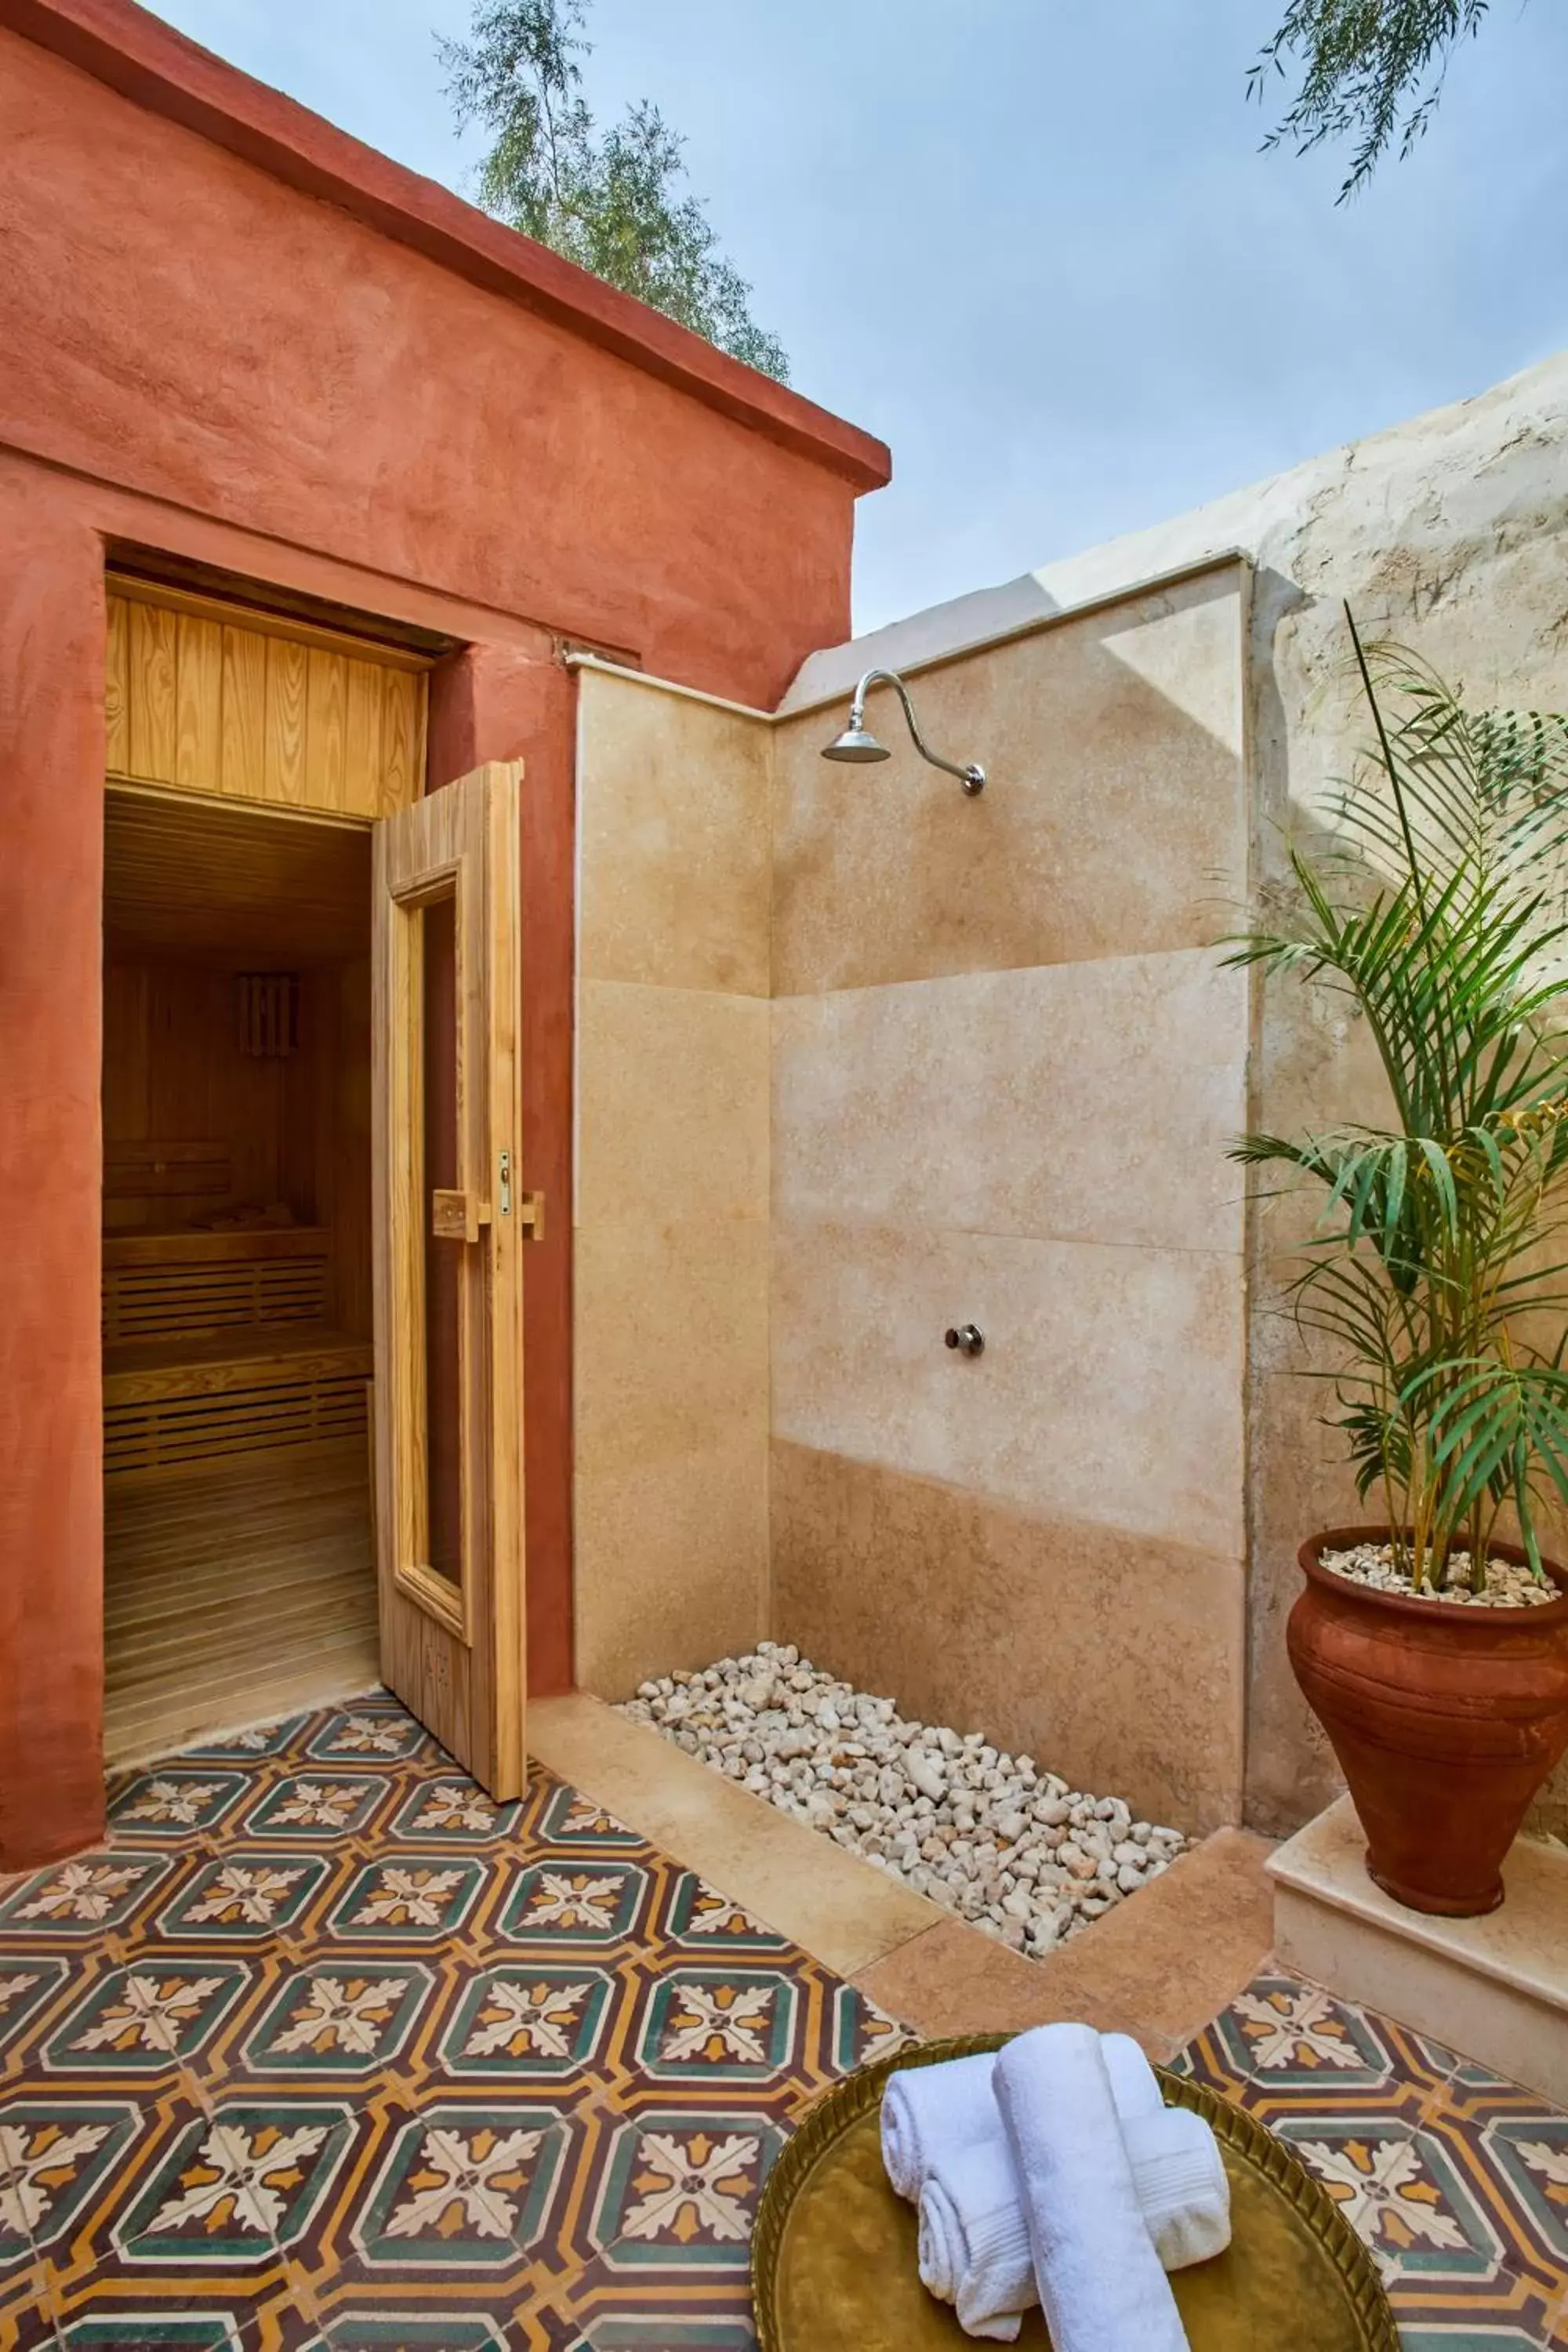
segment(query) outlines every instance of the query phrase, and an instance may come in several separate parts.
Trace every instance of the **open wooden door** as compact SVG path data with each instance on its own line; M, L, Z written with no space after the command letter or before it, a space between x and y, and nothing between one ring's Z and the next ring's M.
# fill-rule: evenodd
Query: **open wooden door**
M536 1226L541 1204L519 1191L520 1072L519 765L489 764L375 825L374 883L374 1451L380 1629L384 1680L493 1797L511 1799L523 1789L525 1673L521 1342L521 1241Z

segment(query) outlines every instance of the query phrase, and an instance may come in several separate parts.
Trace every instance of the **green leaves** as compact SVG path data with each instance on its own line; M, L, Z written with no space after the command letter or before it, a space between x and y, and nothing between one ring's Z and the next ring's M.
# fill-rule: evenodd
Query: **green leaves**
M750 316L748 284L723 257L701 202L681 190L683 142L652 104L634 104L620 121L601 134L582 92L584 0L479 0L468 43L437 40L458 126L478 120L494 137L479 173L479 198L485 209L779 381L788 381L784 348Z
M1226 961L1348 993L1365 1020L1387 1081L1393 1122L1289 1138L1259 1133L1240 1139L1231 1155L1247 1165L1284 1167L1322 1188L1321 1214L1289 1296L1300 1328L1331 1343L1339 1416L1363 1495L1381 1487L1391 1527L1412 1528L1415 1571L1436 1575L1460 1538L1481 1556L1500 1512L1510 1512L1534 1562L1533 1507L1546 1491L1568 1497L1568 1377L1542 1338L1561 1328L1566 1265L1557 1238L1568 1207L1568 1035L1563 1025L1568 814L1568 723L1553 715L1473 711L1407 653L1354 644L1375 727L1375 751L1334 806L1338 847L1330 858L1294 857L1299 920L1229 942Z
M1261 99L1274 75L1284 73L1287 54L1305 61L1300 93L1266 146L1291 138L1299 152L1306 152L1331 139L1352 135L1358 142L1340 202L1363 185L1397 134L1401 155L1407 155L1426 131L1440 97L1446 63L1461 37L1479 33L1489 0L1292 0L1284 22L1248 76L1251 92Z

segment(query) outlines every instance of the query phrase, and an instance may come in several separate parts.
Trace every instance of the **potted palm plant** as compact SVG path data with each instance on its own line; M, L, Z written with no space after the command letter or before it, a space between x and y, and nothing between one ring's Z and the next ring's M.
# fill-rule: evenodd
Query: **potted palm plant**
M1502 1901L1500 1865L1537 1791L1568 1745L1568 1572L1542 1554L1542 1514L1568 1492L1568 1405L1562 1231L1568 1185L1568 719L1472 709L1415 657L1394 646L1365 647L1350 627L1374 745L1337 805L1331 850L1291 853L1300 904L1288 923L1228 942L1226 961L1343 991L1366 1022L1388 1085L1388 1123L1294 1137L1250 1134L1232 1149L1245 1164L1293 1170L1327 1194L1289 1301L1302 1328L1328 1345L1313 1375L1330 1381L1363 1504L1375 1496L1378 1522L1318 1534L1299 1553L1306 1581L1287 1632L1292 1666L1340 1760L1368 1840L1368 1869L1396 1900L1423 1912L1473 1916Z

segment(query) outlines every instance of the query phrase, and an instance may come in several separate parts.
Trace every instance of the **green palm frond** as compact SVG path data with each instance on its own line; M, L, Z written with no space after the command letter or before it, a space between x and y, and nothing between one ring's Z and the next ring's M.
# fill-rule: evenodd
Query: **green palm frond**
M1259 1132L1238 1139L1231 1156L1250 1168L1278 1167L1321 1189L1321 1214L1287 1300L1301 1328L1331 1345L1339 1418L1363 1496L1381 1486L1393 1528L1415 1529L1411 1563L1419 1580L1440 1574L1455 1542L1468 1543L1479 1567L1499 1513L1511 1511L1537 1563L1532 1510L1543 1492L1568 1499L1568 1376L1542 1337L1568 1306L1568 1261L1552 1244L1568 1207L1568 719L1554 714L1476 710L1404 648L1363 645L1351 619L1352 646L1373 724L1374 748L1332 803L1335 842L1323 856L1292 852L1296 919L1226 942L1226 962L1348 993L1366 1024L1387 1083L1393 1122L1291 1137Z

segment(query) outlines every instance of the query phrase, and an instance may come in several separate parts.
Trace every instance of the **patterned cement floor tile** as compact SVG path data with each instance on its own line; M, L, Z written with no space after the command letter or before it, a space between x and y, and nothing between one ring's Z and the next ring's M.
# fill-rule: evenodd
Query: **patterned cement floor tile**
M712 1885L543 1770L515 1804L495 1805L391 1697L380 1693L247 1733L115 1780L104 1847L0 1887L0 2345L77 2352L753 2352L746 2265L756 2200L779 2147L825 2086L905 2038L897 2021ZM1376 2252L1410 2352L1568 2352L1568 2118L1434 2041L1278 1972L1253 1983L1179 2060L1289 2139Z
M1401 2325L1405 2352L1538 2352L1560 2344L1568 2310L1568 2118L1529 2093L1403 2026L1295 1979L1274 1974L1258 1979L1188 2046L1177 2064L1250 2109L1292 2146L1374 2252Z

